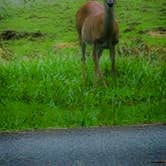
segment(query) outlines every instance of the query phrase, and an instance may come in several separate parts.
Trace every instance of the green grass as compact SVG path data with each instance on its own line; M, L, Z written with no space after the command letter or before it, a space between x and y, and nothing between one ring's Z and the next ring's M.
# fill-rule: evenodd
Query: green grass
M87 63L87 83L84 88L81 77L81 63L80 59L81 55L77 41L77 36L75 28L75 13L84 0L74 0L70 1L64 0L54 2L38 2L8 6L1 12L0 27L0 31L10 29L19 32L35 32L39 31L44 35L40 38L30 38L28 37L16 40L0 40L0 120L0 130L22 130L26 129L56 127L59 128L76 127L104 126L162 122L166 123L166 62L164 46L166 42L165 36L156 37L148 34L148 31L153 31L166 25L165 20L161 14L164 0L159 2L138 0L137 2L130 0L126 5L126 1L121 1L117 3L116 8L117 17L119 21L120 29L120 42L117 49L116 61L117 75L116 82L110 75L110 62L107 50L101 58L101 65L108 87L104 88L100 86L96 88L93 87L93 72L94 68L91 56L88 56ZM5 55L1 56L1 50L5 51ZM90 55L90 46L87 51Z

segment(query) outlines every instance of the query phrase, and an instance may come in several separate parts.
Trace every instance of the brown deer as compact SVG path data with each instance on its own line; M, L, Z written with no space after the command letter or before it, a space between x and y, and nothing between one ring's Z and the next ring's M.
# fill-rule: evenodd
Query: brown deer
M115 72L115 46L118 42L119 38L119 30L118 25L114 17L114 12L113 7L115 2L114 1L116 0L104 0L104 5L103 5L96 1L89 1L82 6L81 7L78 11L76 15L76 25L79 36L80 44L82 52L82 69L83 79L85 83L86 72L85 74L86 56L85 54L86 50L86 44L88 43L93 45L93 59L95 66L95 82L94 82L96 85L96 79L99 78L103 81L104 86L106 86L106 84L104 80L103 75L100 69L99 62L99 60L102 54L103 49L109 49L110 51L110 57L112 61L112 73L114 76Z

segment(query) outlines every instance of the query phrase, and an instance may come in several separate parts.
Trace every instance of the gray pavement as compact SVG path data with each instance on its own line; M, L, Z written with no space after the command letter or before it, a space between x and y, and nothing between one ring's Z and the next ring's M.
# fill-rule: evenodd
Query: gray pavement
M0 165L7 166L5 165L14 166L48 166L92 166L155 166L159 165L163 166L166 165L166 125L143 125L145 126L122 127L100 128L82 129L43 130L31 132L0 133Z

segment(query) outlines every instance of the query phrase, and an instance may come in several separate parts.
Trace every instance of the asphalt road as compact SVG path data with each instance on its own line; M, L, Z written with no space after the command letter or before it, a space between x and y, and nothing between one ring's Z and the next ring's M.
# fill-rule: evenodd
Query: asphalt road
M166 125L144 125L146 126L122 127L103 128L81 129L52 130L47 130L32 132L1 133L0 134L0 165L19 166L31 166L35 165L40 166L57 166L125 166L154 166L159 165L163 166L166 165Z

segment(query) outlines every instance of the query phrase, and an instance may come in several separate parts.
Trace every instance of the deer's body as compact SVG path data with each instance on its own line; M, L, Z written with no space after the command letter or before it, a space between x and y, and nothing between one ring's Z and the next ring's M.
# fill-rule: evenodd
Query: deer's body
M83 79L85 79L85 64L86 56L85 58L86 43L94 44L93 45L93 57L95 65L95 74L96 78L98 76L103 79L102 76L99 65L99 59L102 53L103 49L108 48L106 49L110 49L111 56L112 62L112 71L114 74L115 70L115 62L114 64L115 58L114 59L115 53L115 48L114 48L119 39L119 32L118 25L114 18L113 7L113 6L109 7L106 1L103 5L95 1L89 1L81 7L77 13L76 17L77 29L79 35L80 43L82 50L83 71ZM113 0L104 0L107 1L111 1L113 4Z

